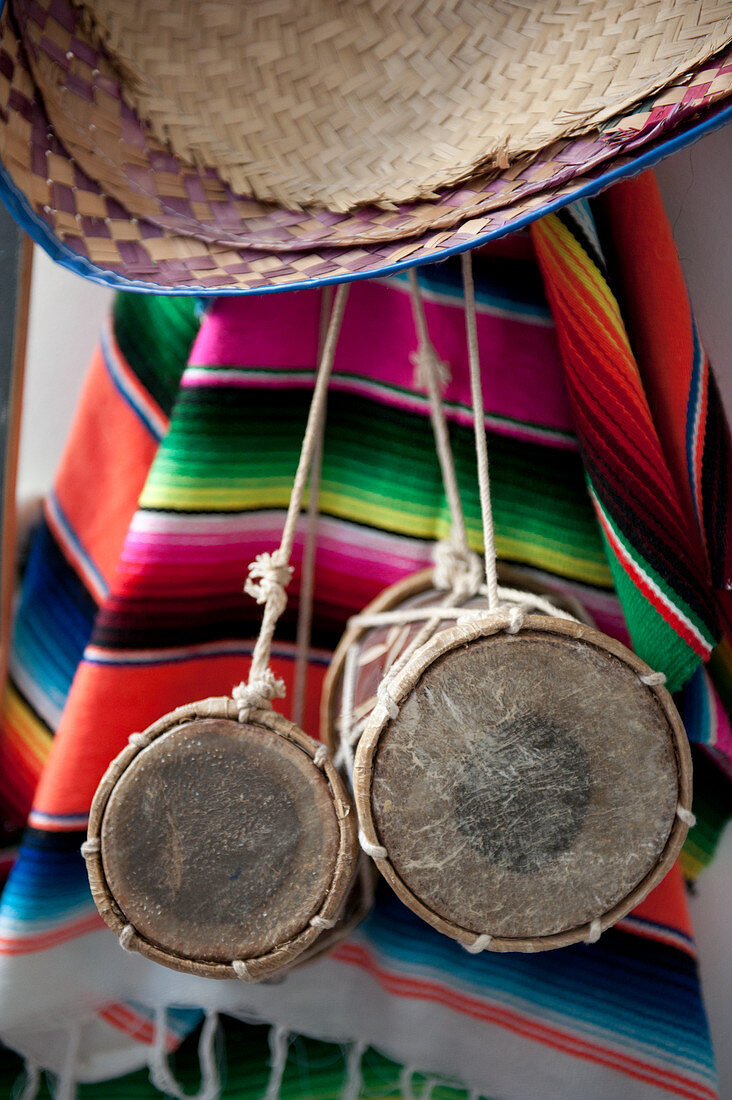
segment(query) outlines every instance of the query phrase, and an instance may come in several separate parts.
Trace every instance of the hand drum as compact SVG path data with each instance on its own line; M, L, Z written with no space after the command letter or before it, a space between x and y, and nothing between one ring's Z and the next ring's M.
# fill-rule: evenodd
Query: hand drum
M373 666L393 666L415 632L414 624L378 625L348 643L357 649L356 670L347 675L348 656L339 662L353 693L341 711L359 730L352 781L364 846L400 898L424 919L471 950L535 951L595 938L637 904L666 873L680 850L690 817L690 756L682 723L658 675L622 645L585 624L565 618L499 611L476 619L475 599L471 618L447 617L377 693ZM435 592L411 593L405 601L403 585L379 598L377 612L440 599ZM343 695L343 676L332 682L324 713L333 737L334 700Z
M175 969L210 977L260 980L289 966L343 917L357 861L356 825L350 799L324 748L274 711L251 711L247 721L237 721L237 706L231 699L211 699L173 711L131 741L110 766L94 798L85 850L93 895L103 917L127 947Z

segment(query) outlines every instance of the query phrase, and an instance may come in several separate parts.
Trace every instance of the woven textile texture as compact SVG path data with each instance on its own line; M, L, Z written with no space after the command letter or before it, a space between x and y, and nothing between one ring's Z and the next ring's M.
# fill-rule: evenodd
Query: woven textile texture
M94 909L79 849L95 784L129 735L180 703L227 692L246 674L260 610L241 590L246 563L278 542L312 389L321 309L320 290L260 299L220 299L202 313L192 300L121 295L91 365L76 419L23 579L0 731L0 780L9 876L0 899L0 1033L8 1045L88 1097L156 1096L146 1072L156 1037L172 1052L214 1007L225 1012L226 1096L264 1094L272 1051L287 1050L281 1096L293 1097L457 1095L558 1100L678 1097L715 1100L715 1075L680 867L599 942L538 955L471 955L420 922L383 887L369 920L330 956L269 987L189 978L123 952ZM474 255L479 335L499 555L582 600L601 630L632 644L651 665L669 675L695 745L697 817L681 858L688 878L707 863L730 806L730 729L726 714L727 436L708 364L701 351L652 177L616 188L593 212L581 205ZM316 608L304 728L315 735L323 671L347 619L387 585L425 565L449 522L424 394L415 388L410 357L417 344L406 280L395 278L351 287L328 403L316 566ZM452 372L445 403L472 545L481 548L459 263L421 270L430 336ZM290 606L276 635L273 667L291 693L303 528L297 538ZM186 1042L179 1061L181 1080L193 1089L193 1053ZM20 1064L10 1053L3 1070L7 1081Z

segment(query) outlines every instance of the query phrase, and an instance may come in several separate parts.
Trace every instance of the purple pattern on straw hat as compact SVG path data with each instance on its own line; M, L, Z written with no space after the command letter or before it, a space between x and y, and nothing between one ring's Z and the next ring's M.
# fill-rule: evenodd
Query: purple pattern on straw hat
M486 183L482 192L466 187L445 192L435 205L459 211L458 223L444 228L434 226L418 235L344 247L312 244L290 250L305 224L306 241L343 225L347 215L276 209L231 196L215 217L232 220L243 202L267 212L242 222L243 231L267 225L266 234L279 234L279 250L213 243L191 233L173 232L156 219L138 217L85 173L56 136L37 92L22 44L17 39L6 8L2 18L3 33L0 49L0 155L12 185L6 189L14 200L19 196L35 227L41 219L63 250L76 255L86 274L104 278L105 272L151 290L237 293L370 276L403 265L435 260L447 252L467 248L480 237L501 234L543 212L550 203L567 202L610 170L627 169L641 152L651 154L672 128L676 134L695 129L700 110L710 119L723 111L732 92L732 49L606 128L604 133L565 143L544 152L545 158L521 169L517 167ZM148 148L138 120L127 106L123 109L124 129L146 159L140 178L146 180L176 169L184 184L178 205L185 220L215 172L184 168L166 150ZM403 228L405 213L373 210L358 212L364 226L374 217L380 235L397 223ZM66 4L59 0L50 7L67 17Z
M40 59L53 63L55 88L71 87L85 107L77 126L78 143L71 143L68 127L74 122L74 104L67 94L58 109L63 116L65 145L95 179L94 163L102 154L89 148L86 105L100 96L119 101L119 128L115 144L116 160L97 164L106 173L106 192L120 199L130 215L145 219L171 232L226 246L273 252L302 252L334 247L368 246L452 228L460 222L524 200L534 194L562 187L580 173L587 173L622 152L629 141L642 137L651 140L732 89L732 69L729 57L718 60L654 98L650 109L639 108L586 137L557 143L530 161L526 158L507 169L441 192L434 202L405 203L391 211L370 205L343 215L319 209L286 210L232 192L212 168L201 168L181 161L157 144L133 110L122 101L121 89L103 52L84 39L80 11L61 0L12 0L33 69ZM68 37L62 49L44 31L50 18L61 22ZM46 88L46 105L53 126L52 100Z

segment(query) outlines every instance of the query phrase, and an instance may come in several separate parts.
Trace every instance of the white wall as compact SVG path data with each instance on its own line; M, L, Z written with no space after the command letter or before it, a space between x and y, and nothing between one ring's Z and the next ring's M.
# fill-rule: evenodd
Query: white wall
M73 275L53 263L39 248L34 249L27 359L18 474L18 500L24 501L47 490L65 439L88 362L100 331L100 326L112 297L111 291Z
M66 433L85 367L110 299L110 292L56 267L37 249L33 279L27 377L19 476L19 498L23 499L47 489ZM730 414L732 409L732 126L663 162L657 171L687 279L702 339L715 366ZM717 860L699 881L697 894L691 901L709 1013L719 1062L722 1100L732 1100L732 857L732 829L728 828Z

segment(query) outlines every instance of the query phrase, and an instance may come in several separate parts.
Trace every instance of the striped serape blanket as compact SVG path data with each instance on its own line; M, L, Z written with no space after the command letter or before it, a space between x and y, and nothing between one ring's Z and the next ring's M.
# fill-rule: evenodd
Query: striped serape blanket
M593 207L574 206L474 255L480 341L498 555L585 604L600 629L631 644L676 690L696 759L696 818L679 865L641 906L595 943L534 955L471 954L423 924L384 887L368 920L330 956L271 986L213 982L178 974L124 952L95 912L79 848L96 782L129 735L183 702L228 692L246 673L260 610L241 590L246 563L278 543L313 384L321 309L321 291L216 301L205 311L191 300L120 294L91 365L70 438L31 549L20 592L0 737L5 884L0 901L0 1033L9 1048L1 1068L6 1087L60 1097L154 1097L169 1054L184 1089L197 1087L196 1033L205 1015L224 1013L209 1096L316 1098L485 1096L511 1100L716 1098L715 1072L683 885L708 863L730 804L731 737L724 702L729 694L729 441L714 382L695 330L671 237L651 175L616 187ZM351 288L329 396L320 499L314 628L304 726L315 735L323 673L347 619L386 586L425 565L450 524L424 394L415 387L411 359L416 342L406 278L356 282ZM459 261L419 270L431 339L452 373L445 400L471 544L481 544ZM292 688L303 523L296 542L290 605L276 636L273 669Z

